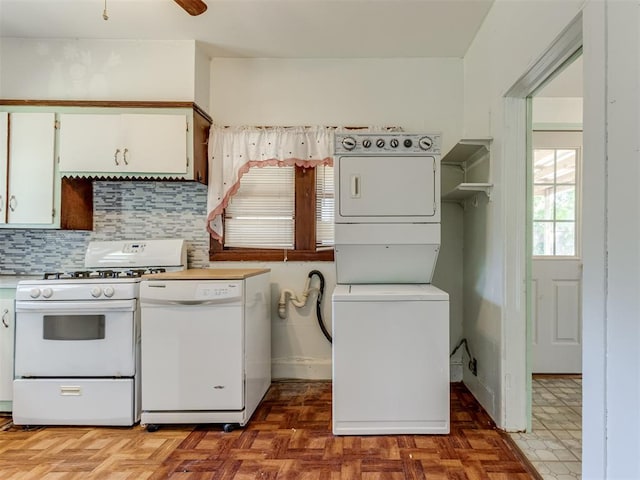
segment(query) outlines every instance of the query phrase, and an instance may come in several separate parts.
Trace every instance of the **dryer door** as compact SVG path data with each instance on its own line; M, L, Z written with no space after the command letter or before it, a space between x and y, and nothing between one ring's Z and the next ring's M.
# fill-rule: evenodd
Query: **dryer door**
M387 157L355 156L343 156L338 158L338 206L336 214L336 222L373 222L377 223L400 222L436 222L440 221L439 206L439 180L438 163L435 156L391 156Z

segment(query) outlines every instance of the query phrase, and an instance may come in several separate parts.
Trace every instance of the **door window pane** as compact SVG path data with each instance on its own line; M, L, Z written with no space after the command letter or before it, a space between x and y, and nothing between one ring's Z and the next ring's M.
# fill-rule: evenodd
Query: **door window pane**
M554 222L534 222L533 227L533 255L553 255L554 237L554 230L553 232Z
M560 222L555 225L556 232L555 245L555 255L566 255L570 256L575 255L575 222Z
M556 186L555 205L555 220L575 220L575 185L567 186Z
M555 190L553 185L549 186L545 185L536 185L534 188L533 213L533 220L554 220L554 196Z
M556 169L556 178L555 183L560 184L575 184L576 160L576 150L557 150Z
M555 151L553 150L536 149L534 152L534 163L533 167L534 171L534 183L554 183L554 179Z

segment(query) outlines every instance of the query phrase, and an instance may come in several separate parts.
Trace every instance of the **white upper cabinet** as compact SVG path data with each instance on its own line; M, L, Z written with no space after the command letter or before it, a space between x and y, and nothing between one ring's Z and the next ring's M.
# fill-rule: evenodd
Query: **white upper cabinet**
M3 113L0 119L0 169L0 193L2 197L0 217L0 224L14 224L46 226L54 223L55 123L55 113Z
M73 113L60 115L60 130L59 169L62 174L102 175L106 174L117 176L152 176L156 174L165 174L186 175L189 169L187 132L188 118L185 114L150 114L142 113L104 114Z

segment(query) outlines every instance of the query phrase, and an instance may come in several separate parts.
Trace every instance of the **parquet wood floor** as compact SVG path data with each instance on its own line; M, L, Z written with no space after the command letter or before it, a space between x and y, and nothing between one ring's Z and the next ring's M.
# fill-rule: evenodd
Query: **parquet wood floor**
M536 476L523 461L507 436L498 430L485 412L462 384L451 384L452 427L450 436L414 435L376 436L333 436L331 432L331 382L290 381L274 383L249 424L243 429L224 434L219 425L183 426L162 426L157 432L149 433L142 427L43 427L27 430L0 421L0 480L54 480L98 479L121 480L225 480L264 479L303 480L390 480L413 479L440 480L529 480Z

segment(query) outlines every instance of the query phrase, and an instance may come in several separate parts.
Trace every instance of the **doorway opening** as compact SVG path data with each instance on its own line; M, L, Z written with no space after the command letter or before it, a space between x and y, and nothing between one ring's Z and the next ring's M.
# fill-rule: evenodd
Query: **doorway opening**
M582 438L582 259L581 251L582 223L581 199L582 195L582 58L580 49L550 75L527 99L528 112L527 139L527 220L528 310L527 314L529 363L531 395L530 427L526 433L514 434L514 439L528 459L544 478L579 478L581 470Z

